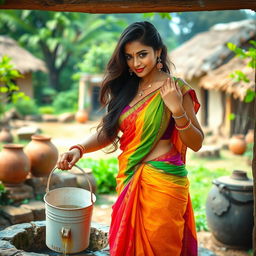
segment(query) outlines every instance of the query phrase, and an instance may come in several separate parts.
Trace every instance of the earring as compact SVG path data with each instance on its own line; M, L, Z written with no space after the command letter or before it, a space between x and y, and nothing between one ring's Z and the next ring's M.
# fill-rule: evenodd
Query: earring
M161 70L162 72L163 65L161 61L161 59L158 55L157 60L157 65L156 66L160 73Z
M133 71L129 68L129 73L131 77L133 75Z

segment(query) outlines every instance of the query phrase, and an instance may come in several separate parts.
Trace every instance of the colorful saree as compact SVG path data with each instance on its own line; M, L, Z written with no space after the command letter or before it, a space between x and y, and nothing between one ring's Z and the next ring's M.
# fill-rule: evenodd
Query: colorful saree
M189 194L189 182L187 178L187 171L185 167L185 161L186 147L179 137L178 131L174 128L170 140L173 145L173 149L169 156L168 161L160 161L156 160L145 162L142 160L150 153L165 131L171 118L171 114L161 98L160 91L156 90L148 95L136 104L127 110L123 111L120 117L120 128L123 133L120 140L120 147L122 152L119 156L119 172L117 178L117 192L119 196L116 202L113 206L112 219L109 236L110 252L111 256L197 256L197 242L193 211ZM189 93L193 100L195 112L200 108L194 91L187 84L179 83L183 94Z

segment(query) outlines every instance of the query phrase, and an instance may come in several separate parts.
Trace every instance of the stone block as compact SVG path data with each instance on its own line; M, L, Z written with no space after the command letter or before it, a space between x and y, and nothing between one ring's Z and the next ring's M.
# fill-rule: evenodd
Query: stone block
M34 198L34 192L32 187L27 185L23 183L12 186L4 185L7 192L7 198L13 201L14 202L20 202L24 200L25 199L30 199Z
M105 248L108 244L108 238L109 226L101 224L94 222L92 222L91 225L90 239L90 243L88 249L88 250L95 251L101 250Z
M26 126L19 128L16 133L18 134L17 135L20 140L30 140L32 135L40 133L41 131L38 127L30 126Z
M45 206L44 202L40 201L30 201L29 203L20 205L20 207L27 209L32 211L34 218L32 218L36 221L41 220L45 220Z
M43 114L42 117L42 121L47 122L57 122L58 120L57 116L49 114Z
M0 231L11 225L11 222L9 220L2 216L0 216ZM0 247L1 249L1 245Z
M77 180L76 175L70 173L66 171L62 171L60 172L56 172L52 175L50 183L50 190L63 187L78 187L77 182Z
M32 187L34 192L34 197L37 198L39 197L40 199L46 193L46 189L48 177L28 177L30 178L26 179L25 183Z
M34 217L32 212L31 210L19 207L9 206L3 206L1 210L4 217L5 216L11 223L12 224L24 223L28 222L33 221Z
M58 117L58 121L61 122L66 123L71 122L75 120L75 114L71 113L62 113L64 114L60 114Z

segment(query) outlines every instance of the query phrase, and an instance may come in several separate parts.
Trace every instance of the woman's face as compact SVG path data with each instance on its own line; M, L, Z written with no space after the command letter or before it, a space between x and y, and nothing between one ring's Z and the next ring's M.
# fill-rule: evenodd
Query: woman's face
M159 51L155 51L152 47L144 45L140 42L138 41L134 41L126 44L124 49L125 51L125 55L127 63L130 69L139 77L144 77L148 75L154 69L156 69L156 64L157 58L160 54L160 49Z

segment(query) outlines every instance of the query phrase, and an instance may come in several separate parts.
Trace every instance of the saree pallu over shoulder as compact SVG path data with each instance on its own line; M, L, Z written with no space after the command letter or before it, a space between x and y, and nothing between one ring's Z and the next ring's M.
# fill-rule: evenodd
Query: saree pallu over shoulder
M166 162L149 161L144 164L143 160L152 150L160 139L168 126L171 117L171 113L164 103L161 97L160 91L156 90L148 95L136 104L127 110L122 112L119 124L120 128L123 133L120 140L120 148L123 152L118 156L119 164L119 172L117 176L117 192L119 196L113 207L112 219L109 236L110 252L112 256L197 256L197 243L193 211L189 194L189 182L187 178L187 171L185 167L185 161L186 147L180 139L178 132L174 127L171 138L171 142L176 148L182 159L181 164L177 165ZM183 95L189 93L193 101L195 113L199 106L194 90L182 81L177 79Z

